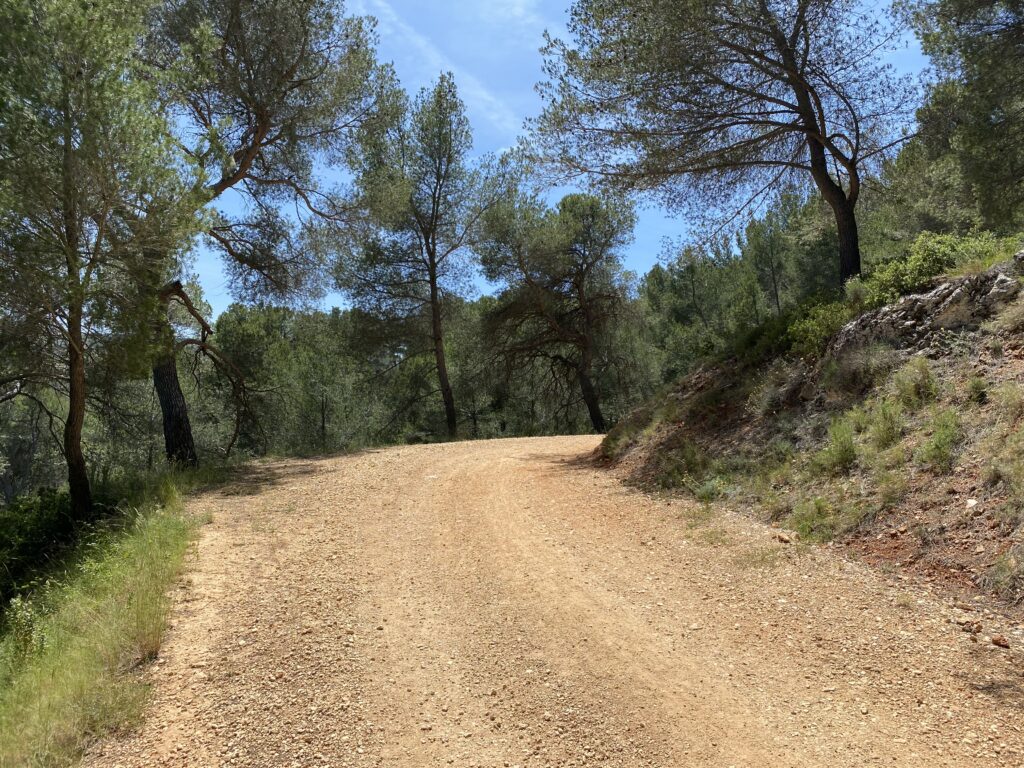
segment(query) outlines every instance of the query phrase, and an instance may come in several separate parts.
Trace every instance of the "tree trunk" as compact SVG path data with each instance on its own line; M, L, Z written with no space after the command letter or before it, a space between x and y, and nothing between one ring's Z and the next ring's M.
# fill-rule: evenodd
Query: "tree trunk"
M454 397L447 370L443 336L440 299L435 277L431 276L431 283L430 287L431 299L432 338L440 388L445 412L448 439L455 440L457 436L457 414Z
M840 282L844 285L848 280L861 274L861 259L859 247L859 234L853 204L844 198L832 204L836 220L838 233L840 265Z
M578 379L583 399L586 405L593 428L599 434L603 434L606 430L606 425L604 417L600 407L598 396L596 390L590 377L586 370L581 367L578 371Z
M198 461L186 402L179 382L176 357L172 346L170 351L163 352L156 361L153 367L153 379L162 413L166 456L169 461L183 467L194 467L198 465Z
M82 332L81 306L76 304L70 307L68 322L68 397L68 412L63 435L63 447L67 465L72 517L78 521L90 519L92 513L92 496L82 444L82 435L86 405L86 390L84 350Z
M770 274L772 285L773 298L776 309L776 315L781 317L781 301L778 277L777 270L776 255L774 247L772 247L769 255Z
M825 200L831 207L836 219L839 238L840 282L844 285L850 278L861 275L861 264L855 210L860 190L860 178L856 158L843 158L833 147L831 159L838 165L845 165L848 176L846 189L829 172L829 158L824 144L819 137L826 134L826 127L818 122L818 114L813 105L812 91L805 81L794 78L791 82L804 126L808 131L806 140L809 156L811 177ZM796 55L787 41L780 33L776 32L776 42L787 69L794 73L800 70Z
M91 518L93 507L90 484L82 444L82 435L86 406L85 349L82 330L86 288L82 281L79 250L81 235L77 178L77 165L74 146L74 130L70 83L65 83L63 98L63 142L62 155L64 239L67 276L70 286L67 321L68 365L68 411L63 433L63 449L68 470L68 479L72 519L81 521Z

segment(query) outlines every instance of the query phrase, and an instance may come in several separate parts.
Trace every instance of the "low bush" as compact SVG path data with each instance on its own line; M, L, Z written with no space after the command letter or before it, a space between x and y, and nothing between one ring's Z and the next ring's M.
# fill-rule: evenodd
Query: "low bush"
M993 330L1013 334L1019 333L1024 330L1024 298L1013 303L1000 313L991 324L989 328Z
M619 458L633 446L651 422L653 414L651 408L642 408L633 412L616 423L609 431L601 443L600 449L603 456L608 459L615 460Z
M881 470L875 480L879 508L883 511L890 509L898 505L906 495L908 487L908 481L904 471Z
M19 498L11 504L0 507L0 601L11 597L18 587L31 580L35 574L43 572L45 565L73 540L80 527L72 517L67 492L46 489L34 496Z
M900 440L903 434L904 424L904 417L902 408L898 402L888 399L884 399L877 402L872 410L870 418L870 425L868 430L871 443L877 450L884 450L890 447Z
M865 308L876 307L895 302L900 296L927 288L938 276L952 272L969 273L981 271L1011 257L1019 245L1019 238L999 238L987 231L966 235L938 234L925 232L919 235L908 250L905 256L886 263L877 269L860 285L854 286L851 298L857 298Z
M984 404L988 398L988 385L985 379L979 376L971 376L967 382L967 399L971 402L978 404Z
M1024 547L1018 544L1013 546L1001 556L996 561L979 579L980 586L995 593L1002 598L1017 603L1024 602Z
M656 473L656 481L662 488L693 488L695 483L702 483L710 466L710 459L694 442L680 435L674 437L660 448Z
M949 473L953 467L957 448L962 439L962 432L960 420L958 414L953 409L946 409L936 413L932 420L930 427L930 434L917 450L916 457L921 464L936 473L941 474Z
M848 471L855 463L857 458L854 437L854 429L847 419L835 419L829 428L827 445L813 457L813 465L820 471L834 474L838 474Z
M884 344L873 344L865 347L848 350L836 358L829 360L823 371L823 385L827 391L838 394L858 396L862 395L882 381L891 373L899 359L899 353Z
M708 504L725 496L728 487L726 481L717 475L700 482L694 482L691 486L690 490L697 499Z
M924 357L914 357L893 375L893 386L899 402L905 407L911 410L917 410L926 404L935 400L939 391L939 386L930 365Z
M810 306L789 324L788 334L791 344L791 352L798 357L810 359L817 359L823 354L829 342L853 316L853 309L844 302L832 302Z
M1009 497L1010 503L1016 507L1024 507L1024 436L1019 429L1011 432L1002 440L994 451L987 469L985 479L987 484L991 486L1002 486Z
M993 389L991 395L998 409L1000 420L1011 426L1017 423L1024 414L1024 388L1014 382L1004 382Z
M797 532L801 539L810 542L819 542L831 540L836 535L836 524L835 517L831 508L824 498L816 498L801 503L797 505L788 519L788 526Z

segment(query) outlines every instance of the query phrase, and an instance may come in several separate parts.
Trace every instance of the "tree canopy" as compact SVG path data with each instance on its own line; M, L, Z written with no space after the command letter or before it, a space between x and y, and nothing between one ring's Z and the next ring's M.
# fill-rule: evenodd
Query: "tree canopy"
M872 15L873 10L853 0L790 0L786 2L639 0L578 0L572 5L569 29L573 42L550 40L545 50L548 81L541 88L546 104L535 131L549 160L569 172L592 175L616 189L654 191L671 207L692 211L713 206L733 211L755 203L786 180L811 180L833 209L839 234L839 259L843 280L861 272L855 208L861 193L862 175L900 142L909 89L880 61L880 52L893 43L897 30Z

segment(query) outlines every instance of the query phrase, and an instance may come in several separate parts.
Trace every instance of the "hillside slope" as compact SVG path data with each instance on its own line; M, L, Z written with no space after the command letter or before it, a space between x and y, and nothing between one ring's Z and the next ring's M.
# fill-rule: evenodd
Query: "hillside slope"
M970 593L987 592L1010 604L1024 600L1024 300L1020 295L1021 256L975 275L937 282L932 288L858 317L833 336L819 360L775 358L750 367L731 360L708 366L687 377L616 426L601 445L605 458L621 467L631 481L644 486L683 490L706 502L725 502L792 532L791 538L839 542L871 563L898 566L927 579L937 580Z

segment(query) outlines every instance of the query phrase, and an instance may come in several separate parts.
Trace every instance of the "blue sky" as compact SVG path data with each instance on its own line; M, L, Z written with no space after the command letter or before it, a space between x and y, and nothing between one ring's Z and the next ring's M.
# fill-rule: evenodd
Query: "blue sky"
M378 19L379 59L392 62L405 88L411 93L431 84L442 70L453 72L473 126L476 152L497 152L515 144L525 119L537 115L541 104L533 86L543 78L540 49L545 31L564 38L569 0L486 0L482 2L461 2L450 0L347 0L348 13L373 16ZM678 238L688 230L685 221L656 207L646 206L641 207L634 242L626 254L626 267L641 274L656 264L664 238ZM215 314L223 310L231 301L218 257L201 251L196 259L196 272ZM900 72L919 72L925 62L914 41L908 41L906 48L891 59ZM341 296L329 295L324 305L341 304Z

